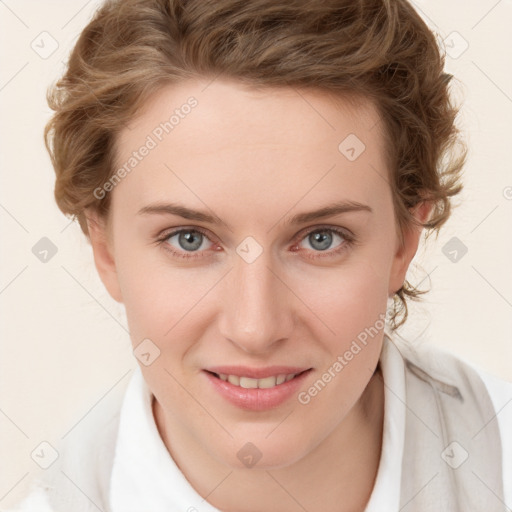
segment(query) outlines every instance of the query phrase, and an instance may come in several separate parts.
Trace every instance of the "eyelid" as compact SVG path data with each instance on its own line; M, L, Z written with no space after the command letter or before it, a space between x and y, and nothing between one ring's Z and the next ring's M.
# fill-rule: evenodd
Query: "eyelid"
M294 237L293 246L294 247L310 234L319 231L330 231L340 236L344 239L344 243L337 248L324 251L312 251L316 255L309 258L312 259L325 257L334 256L339 254L350 246L355 245L357 241L355 235L348 229L343 227L325 224L306 227L302 230ZM160 232L157 236L157 243L163 244L171 237L186 231L194 231L202 234L212 243L219 243L214 240L223 241L216 237L211 237L208 230L199 226L178 226L180 227L170 228ZM166 247L166 249L179 258L186 259L192 259L200 257L205 251L194 251L190 252L190 256L181 256L187 251L180 251L174 248Z
M157 236L156 242L157 246L161 246L164 250L169 252L174 259L185 261L190 261L202 258L205 251L191 252L187 255L187 251L181 251L171 246L170 244L166 243L168 239L179 234L180 232L193 231L198 232L205 236L211 243L216 243L211 240L208 232L203 228L196 226L178 226L180 227L170 228L160 232Z
M334 232L338 232L344 236L347 240L351 239L355 239L355 235L351 231L346 228L339 226L325 224L321 225L310 226L309 228L305 228L296 235L296 239L301 239L310 234L314 232L324 230L328 231L329 230Z
M324 231L329 231L336 234L342 238L343 242L338 247L324 251L306 250L312 254L306 258L310 260L317 260L339 258L348 250L357 245L357 240L355 235L351 231L346 228L343 228L339 226L327 225L316 225L305 229L298 234L296 238L297 242L294 243L293 248L297 247L299 243L312 233Z
M159 240L163 239L164 240L182 231L190 230L199 232L206 236L211 242L223 243L222 239L216 236L210 236L210 231L199 226L186 226L180 226L173 228L168 228L158 233L155 237ZM297 233L293 239L294 241L299 240L304 237L313 232L324 229L325 230L340 231L347 239L351 238L355 238L355 236L348 228L326 224L316 225L307 227Z
M219 237L211 236L209 230L206 229L199 226L188 226L180 226L173 228L168 228L160 232L156 236L157 241L164 241L173 236L183 231L195 231L201 233L211 241L221 242L222 244L222 240Z

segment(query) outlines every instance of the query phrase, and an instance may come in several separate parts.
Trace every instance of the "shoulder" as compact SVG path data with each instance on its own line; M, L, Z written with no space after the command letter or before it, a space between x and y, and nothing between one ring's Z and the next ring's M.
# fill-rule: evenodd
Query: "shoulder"
M110 472L114 457L121 410L125 392L123 388L100 400L54 447L58 454L56 461L47 469L39 470L32 479L26 497L12 508L0 510L4 512L58 512L70 510L77 512L95 511L104 509L103 504L107 501Z
M433 379L448 385L472 389L478 384L483 383L490 396L499 403L503 397L512 398L512 383L499 378L491 374L482 368L460 356L442 348L433 345L426 340L412 343L393 333L392 341L401 354L407 366L419 369Z
M499 427L503 452L503 469L504 491L504 500L507 507L512 508L512 383L502 380L483 370L479 370L480 375L486 386L494 406L496 417Z
M493 410L493 419L498 421L502 435L511 438L512 432L512 382L501 379L484 369L460 356L426 343L417 346L413 345L404 345L399 342L400 351L409 367L413 365L419 368L442 386L451 386L465 392L464 397L470 405L478 405L484 398L482 391L486 392L491 402Z
M32 480L28 493L23 500L13 507L2 512L64 512L70 510L74 512L91 512L104 509L108 499L108 491L111 466L114 454L119 414L115 414L107 421L99 423L96 428L84 435L80 443L77 437L71 442L59 447L59 456L57 460L49 469L39 472Z
M421 412L429 410L429 402L424 397L430 397L430 390L440 398L434 400L443 410L442 414L455 438L467 429L469 443L475 440L488 443L489 453L495 447L501 454L504 490L504 500L508 507L512 507L512 383L499 378L459 356L425 342L411 344L402 338L393 335L393 342L403 357L406 379L409 384L408 390L421 405Z
M13 508L5 509L0 509L4 512L56 512L51 507L48 496L42 487L35 486L27 496Z

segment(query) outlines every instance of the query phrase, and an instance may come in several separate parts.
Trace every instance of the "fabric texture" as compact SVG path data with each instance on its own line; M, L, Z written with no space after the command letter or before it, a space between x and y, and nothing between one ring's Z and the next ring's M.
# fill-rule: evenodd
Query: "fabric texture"
M506 407L512 399L512 384L488 376L452 354L426 345L412 346L394 333L392 338L385 336L380 361L385 388L383 441L379 466L373 490L365 512L399 511L403 512L466 511L504 512L512 505L512 406ZM119 512L184 510L198 512L220 512L196 492L169 454L158 432L152 413L152 395L143 378L137 366L118 406L106 402L95 411L95 417L61 449L61 458L33 482L32 491L18 507L8 512L87 512L92 511Z

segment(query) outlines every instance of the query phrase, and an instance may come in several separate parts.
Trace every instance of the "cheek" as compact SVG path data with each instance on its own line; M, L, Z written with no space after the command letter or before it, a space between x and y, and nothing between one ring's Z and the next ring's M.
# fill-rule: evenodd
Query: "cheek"
M130 243L130 233L124 230L116 241L116 262L119 282L134 345L144 337L163 341L173 329L175 333L193 317L197 328L222 302L216 294L222 290L228 290L225 285L217 286L220 274L224 273L225 269L203 266L194 267L170 261L162 247ZM386 309L389 272L389 259L383 247L363 247L344 262L328 267L318 267L308 264L293 265L280 273L300 300L296 299L291 293L288 301L290 313L298 313L320 340L328 340L342 348L363 330L372 326ZM202 322L196 315L200 310L204 317Z
M361 331L375 323L381 313L385 313L387 304L388 275L389 271L384 255L382 259L376 263L361 257L335 267L309 273L305 272L300 273L300 279L295 278L293 288L311 310L316 313L325 325L320 339L324 338L330 331L333 339L340 341L350 339Z
M144 338L156 339L161 338L163 333L172 326L173 319L169 315L168 304L176 304L177 296L181 295L181 283L175 282L171 284L165 276L168 271L159 263L152 261L151 254L159 251L158 247L130 244L130 233L123 233L116 241L116 270L133 344Z
M333 426L355 404L370 380L380 355L381 351L387 303L387 289L385 275L375 271L375 266L360 263L331 274L320 284L318 279L310 283L309 288L318 290L319 283L322 287L324 293L310 294L311 300L310 306L313 311L318 312L322 322L315 322L319 326L313 334L326 355L318 372L317 379L310 387L303 390L301 401L312 415L330 417ZM338 411L332 414L325 411Z
M117 259L118 277L131 335L134 344L145 338L150 338L162 348L165 341L175 336L184 328L191 328L190 320L204 313L204 307L215 294L209 294L218 280L218 272L206 269L178 266L167 259L164 250L158 247L127 247ZM200 325L194 320L194 327ZM175 344L176 349L179 350L179 345Z
M334 403L338 404L341 412L352 405L368 383L380 355L387 308L387 286L385 264L376 271L376 265L366 263L362 258L358 262L329 272L324 278L314 277L308 282L303 282L301 294L310 298L308 305L322 321L309 322L309 326L313 329L312 335L322 347L322 351L326 355L319 373L327 372L326 379L333 383L326 386L330 389L321 396L314 407L330 407Z

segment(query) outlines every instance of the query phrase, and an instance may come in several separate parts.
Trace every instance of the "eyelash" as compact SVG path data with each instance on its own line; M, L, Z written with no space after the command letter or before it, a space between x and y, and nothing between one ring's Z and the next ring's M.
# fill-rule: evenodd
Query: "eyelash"
M315 227L304 233L299 234L294 245L300 242L312 233L321 232L329 232L334 233L340 236L344 239L343 243L337 248L333 250L321 251L314 251L319 254L308 258L315 259L336 256L349 249L356 243L356 239L354 235L348 233L344 230L334 227L321 226ZM187 260L195 259L201 257L201 251L187 253L175 250L167 242L172 237L183 232L199 232L211 241L206 231L198 227L188 228L184 227L177 230L166 233L157 239L157 244L160 245L174 256Z

